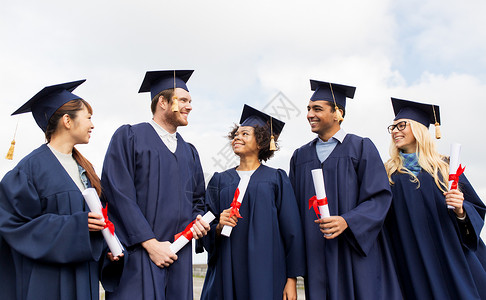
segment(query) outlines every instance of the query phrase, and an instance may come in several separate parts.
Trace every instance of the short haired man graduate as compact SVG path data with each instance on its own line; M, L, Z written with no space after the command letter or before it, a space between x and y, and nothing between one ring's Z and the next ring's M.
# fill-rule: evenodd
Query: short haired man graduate
M308 104L307 119L313 132L319 136L296 150L291 159L289 176L295 192L303 224L306 245L307 273L305 280L306 299L314 300L321 299L402 299L401 293L390 253L384 242L382 227L390 205L392 197L386 173L382 161L376 148L370 139L346 133L340 126L345 114L346 98L354 98L355 87L311 80L311 88L314 92ZM312 169L322 169L330 213L330 217L316 217L315 211L309 208L309 203L316 194L311 173Z
M110 218L116 226L119 237L128 250L127 264L118 289L113 293L107 293L107 299L159 299L193 299L192 276L192 249L190 244L183 248L175 255L170 249L170 242L174 242L174 235L184 230L186 226L196 219L193 227L195 239L205 236L210 225L200 219L203 213L205 187L203 174L198 154L194 146L184 141L176 128L188 125L188 115L192 109L191 103L192 99L186 84L193 71L181 71L172 70L147 72L139 92L151 92L153 119L148 122L134 125L123 125L114 133L105 157L102 176L102 186L109 203Z

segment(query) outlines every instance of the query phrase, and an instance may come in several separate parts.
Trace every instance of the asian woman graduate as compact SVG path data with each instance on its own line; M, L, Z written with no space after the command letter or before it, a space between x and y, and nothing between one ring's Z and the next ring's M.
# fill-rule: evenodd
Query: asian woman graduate
M393 195L393 201L385 223L385 227L394 253L396 268L405 299L486 299L486 248L479 235L483 226L486 208L463 173L459 178L458 189L448 189L449 169L449 162L447 158L439 154L428 130L430 124L440 124L439 106L391 98L396 117L388 129L391 135L390 158L385 164Z
M117 284L122 266L120 259L109 254L110 260L106 260L106 268L101 271L101 266L107 254L103 252L106 246L100 231L106 226L101 215L89 212L81 191L88 187L94 187L100 195L100 182L90 162L77 151L74 144L88 144L93 126L91 120L92 108L86 101L71 93L74 89L86 80L82 80L45 87L12 115L31 112L36 122L45 134L47 142L22 159L15 167L4 176L0 185L0 299L99 299L99 280L101 276L106 289L111 289Z
M239 158L239 166L220 173L215 173L209 183L206 194L206 202L209 209L217 216L217 220L212 223L212 230L202 239L208 254L208 269L203 288L201 299L297 299L296 277L304 275L305 263L302 227L297 205L291 184L284 170L271 168L261 163L273 156L276 147L274 143L285 124L245 104L240 122L229 134L233 151ZM237 217L235 195L239 183L246 175L250 179L239 209L241 218ZM225 225L232 227L232 234L228 237L221 234Z

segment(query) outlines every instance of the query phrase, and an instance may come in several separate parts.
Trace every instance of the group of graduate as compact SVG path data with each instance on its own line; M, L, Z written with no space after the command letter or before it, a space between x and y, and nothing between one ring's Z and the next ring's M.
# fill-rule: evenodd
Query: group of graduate
M392 98L395 116L388 130L391 136L390 157L384 164L372 140L344 132L341 126L345 116L346 99L354 97L355 87L311 80L312 95L307 106L307 120L316 138L296 150L290 160L290 173L264 165L278 150L278 138L285 123L247 105L243 109L240 121L227 135L240 164L233 168L214 174L206 188L198 151L177 132L178 127L187 125L192 101L187 84L193 70L147 71L139 92L150 92L152 119L136 125L123 125L113 135L106 154L100 180L91 164L74 146L88 143L94 126L91 121L92 109L86 100L72 93L84 80L45 87L13 114L32 112L34 119L45 134L46 142L21 160L0 182L0 289L2 299L99 299L99 281L106 291L106 299L193 299L192 250L189 244L175 254L170 247L175 235L191 229L197 252L208 251L208 268L200 299L297 299L296 277L304 277L306 299L486 299L486 248L480 237L486 208L464 175L459 175L457 188L449 189L449 158L438 153L429 131L430 124L440 124L439 106ZM317 216L312 208L316 193L311 172L315 169L322 169L326 191L327 201L331 217ZM100 232L111 221L124 248L124 254L115 257L109 251ZM90 212L81 193L89 187L94 187L108 210L107 217ZM210 210L217 218L209 224L200 217Z

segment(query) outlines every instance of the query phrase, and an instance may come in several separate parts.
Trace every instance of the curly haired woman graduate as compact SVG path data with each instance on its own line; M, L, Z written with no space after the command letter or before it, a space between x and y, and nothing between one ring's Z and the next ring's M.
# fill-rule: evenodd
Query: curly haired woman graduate
M219 222L213 222L213 228L203 240L205 247L209 253L208 268L201 299L266 299L296 299L296 277L304 275L304 257L302 229L297 205L291 184L284 170L267 167L261 163L274 155L274 142L285 124L245 104L240 123L229 134L234 153L240 157L239 166L214 175L209 183L206 195L206 202L210 210L219 218ZM238 218L231 213L232 202L239 183L246 176L251 176L238 213L243 218ZM224 225L233 227L231 235L227 237L220 234Z

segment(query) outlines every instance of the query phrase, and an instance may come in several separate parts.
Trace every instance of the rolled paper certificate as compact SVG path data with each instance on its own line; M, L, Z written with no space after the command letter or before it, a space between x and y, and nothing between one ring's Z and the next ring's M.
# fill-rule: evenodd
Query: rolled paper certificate
M311 170L314 186L316 192L315 201L312 201L312 207L318 207L319 215L315 209L317 216L321 215L321 218L326 217L330 217L330 214L326 195L325 186L322 169L315 169Z
M322 169L315 169L311 171L316 195L309 199L309 209L313 207L316 214L318 218L330 217L330 214L326 195L324 179ZM331 234L324 234L328 236Z
M230 214L230 219L232 215L236 215L237 217L242 218L239 213L239 207L240 207L246 191L251 176L243 176L241 179L235 192L233 200L231 204L231 208L232 210ZM226 225L224 225L222 231L221 230L221 235L228 237L230 236L232 231L233 227Z
M193 221L180 233L176 235L175 236L175 240L170 246L170 250L175 254L180 250L188 243L192 240L193 236L193 232L194 233L192 228L195 221ZM202 218L205 222L210 223L215 219L215 217L212 213L208 211Z
M103 216L106 224L105 228L101 230L103 236L111 252L115 256L120 256L123 252L123 247L115 233L113 224L108 220L107 211L106 209L103 209L101 202L95 189L93 188L86 188L82 193L90 211Z
M463 172L465 168L463 168L460 164L460 158L461 144L456 143L452 143L451 146L450 158L449 167L449 190L453 189L457 189L457 188L459 177ZM448 206L449 209L454 209L454 207L449 205Z

